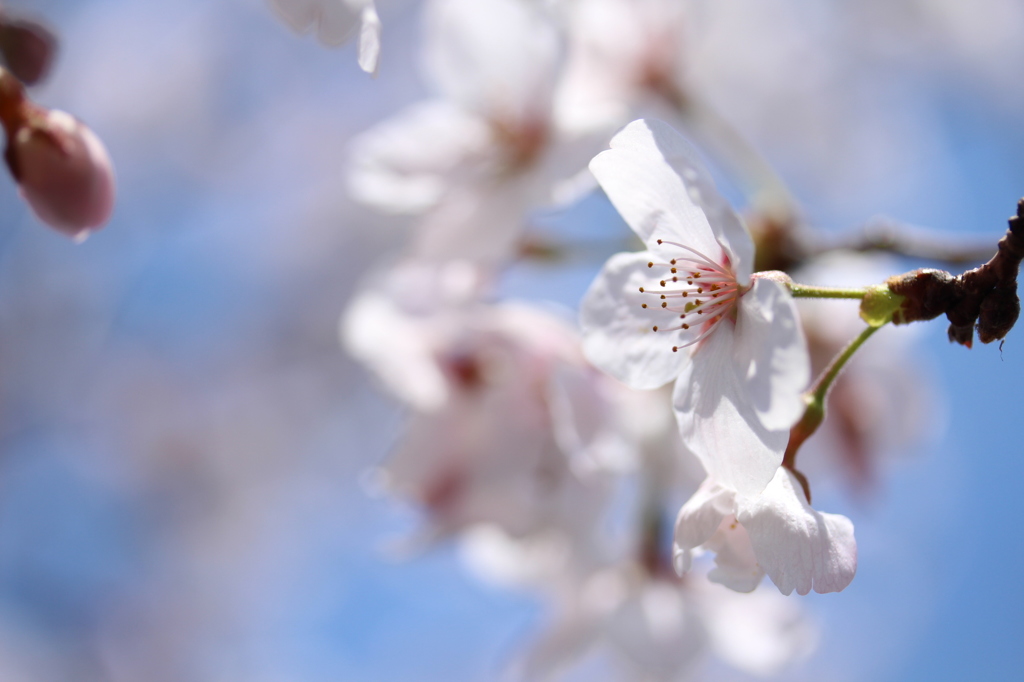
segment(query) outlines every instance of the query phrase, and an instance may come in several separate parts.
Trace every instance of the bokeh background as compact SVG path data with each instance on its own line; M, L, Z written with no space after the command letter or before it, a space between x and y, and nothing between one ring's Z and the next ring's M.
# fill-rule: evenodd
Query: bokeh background
M0 680L190 681L495 680L543 619L545 605L534 597L489 586L466 572L453 545L407 560L394 549L419 521L414 510L371 494L364 473L383 459L401 432L404 414L338 346L337 319L369 266L389 259L405 235L400 221L382 218L346 199L344 176L347 144L353 135L425 95L418 59L421 8L414 0L380 1L385 37L379 78L358 71L353 45L334 52L288 32L262 0L139 2L128 0L26 0L5 5L49 22L63 40L56 70L34 97L85 119L105 141L118 169L119 198L114 220L81 246L36 223L8 181L0 189ZM840 232L879 214L935 229L997 240L1024 189L1024 10L1014 1L956 2L774 2L770 24L749 1L734 3L735 37L724 31L715 48L733 76L713 96L786 178L815 226ZM882 464L872 486L856 491L838 481L815 490L816 503L854 519L860 551L859 575L844 593L801 598L824 633L817 654L780 677L799 680L1014 679L1024 668L1024 541L1023 348L1018 328L1001 348L948 345L943 321L889 334L914 334L914 353L929 373L929 435ZM508 293L575 306L606 253L562 269L527 264L508 273ZM595 194L574 207L537 218L553 233L603 238L626 233L606 200ZM762 98L762 106L745 108L742 97Z

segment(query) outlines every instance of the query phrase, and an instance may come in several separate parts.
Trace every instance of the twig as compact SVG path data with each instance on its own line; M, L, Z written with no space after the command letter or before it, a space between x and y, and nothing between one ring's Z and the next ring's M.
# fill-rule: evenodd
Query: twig
M890 278L887 283L891 291L904 297L901 308L893 318L894 323L903 324L919 320L929 320L945 313L950 322L948 333L950 340L971 348L975 327L981 342L987 343L1004 338L1017 320L1020 310L1016 279L1024 253L1024 198L1017 205L1017 215L1009 219L1009 228L998 244L997 253L986 263L955 277L942 270L922 269Z

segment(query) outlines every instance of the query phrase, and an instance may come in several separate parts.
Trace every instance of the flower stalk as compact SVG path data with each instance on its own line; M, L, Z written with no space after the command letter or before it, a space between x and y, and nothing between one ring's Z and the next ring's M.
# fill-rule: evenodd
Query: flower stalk
M796 298L815 298L838 299L863 299L868 292L868 288L848 288L828 287L798 284L790 282L788 286L792 296Z
M806 479L795 467L796 453L805 441L814 434L824 419L826 400L834 383L847 363L859 349L881 326L873 326L869 325L836 356L819 376L804 397L806 405L804 415L791 430L789 442L783 458L782 466L792 471L801 483L809 503L811 499L809 485Z

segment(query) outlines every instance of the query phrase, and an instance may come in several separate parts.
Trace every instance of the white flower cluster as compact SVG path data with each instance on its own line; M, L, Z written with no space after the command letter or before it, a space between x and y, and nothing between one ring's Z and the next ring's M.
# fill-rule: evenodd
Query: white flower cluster
M385 214L414 217L403 252L371 273L341 319L342 342L412 414L399 446L375 478L388 492L417 506L426 518L417 547L456 538L470 566L487 578L548 595L554 610L551 627L516 669L526 679L538 679L598 649L625 666L627 679L677 679L697 671L708 652L746 672L769 674L813 650L816 634L797 604L777 594L843 591L858 567L853 525L846 517L812 509L807 478L786 458L792 432L805 414L812 374L829 316L801 318L784 275L756 274L752 232L722 196L678 126L744 185L750 186L755 218L791 231L798 212L781 184L755 152L737 164L737 135L714 118L696 86L702 78L687 29L697 3L662 0L580 0L542 3L525 0L427 0L422 64L434 94L359 136L353 143L347 184L355 199ZM586 292L577 325L549 306L500 298L502 274L525 258L573 251L571 246L545 252L527 225L536 208L562 205L594 187L594 179L647 250L612 255ZM360 63L369 71L376 69L380 25L371 1L274 0L282 15L299 31L314 26L322 42L338 43L361 21ZM748 596L767 576L778 589ZM653 111L674 125L652 118L628 120ZM673 542L665 519L677 513Z

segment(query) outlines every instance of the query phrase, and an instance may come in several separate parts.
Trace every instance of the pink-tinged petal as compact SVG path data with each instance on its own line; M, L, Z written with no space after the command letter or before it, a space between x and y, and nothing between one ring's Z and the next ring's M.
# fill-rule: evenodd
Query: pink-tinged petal
M374 6L370 5L362 9L361 16L361 22L358 51L358 62L363 71L375 76L378 72L382 26Z
M709 476L680 510L676 520L674 540L675 546L682 549L692 549L702 545L710 540L727 516L734 516L736 508L736 495L734 491L724 487Z
M758 495L771 480L782 461L783 453L789 437L789 429L769 430L763 424L751 401L747 380L739 375L734 354L734 331L730 322L726 321L718 326L693 355L692 362L685 364L675 387L673 400L681 435L685 445L698 457L710 477L744 495Z
M460 105L497 123L516 124L532 119L549 110L561 60L561 47L557 29L536 4L512 0L435 0L427 5L425 44L423 58L429 76L444 95Z
M781 468L761 496L739 500L738 520L747 530L759 564L783 594L789 595L795 590L802 596L812 590L821 593L841 591L852 581L857 569L857 553L853 524L845 516L820 513L810 507L796 478L786 469Z
M764 426L772 430L789 429L798 421L805 408L802 395L810 380L810 357L795 303L782 283L758 278L750 290L740 298L735 335L735 360L738 374L744 378L748 400Z
M622 217L654 252L657 239L679 242L698 251L718 264L724 261L724 254L728 253L734 269L748 274L753 252L753 244L740 223L700 166L692 149L682 136L666 124L656 120L638 120L628 125L611 140L611 148L592 159L590 168Z
M689 353L672 351L674 337L669 333L653 332L653 326L660 323L670 325L678 316L673 313L658 313L653 298L640 292L640 287L650 283L651 275L647 264L652 256L647 252L615 254L606 264L582 300L580 320L584 336L583 351L592 364L635 389L652 389L664 385L678 376L689 359Z
M706 549L715 553L715 566L708 574L708 580L724 585L733 591L747 593L753 591L761 582L765 574L758 564L747 530L738 522L735 516L731 515L723 519L717 531L705 545Z
M341 320L339 330L343 347L354 357L368 366L390 391L419 410L432 411L440 409L449 398L447 381L435 358L427 324L401 309L391 297L380 292L363 291L353 299Z

